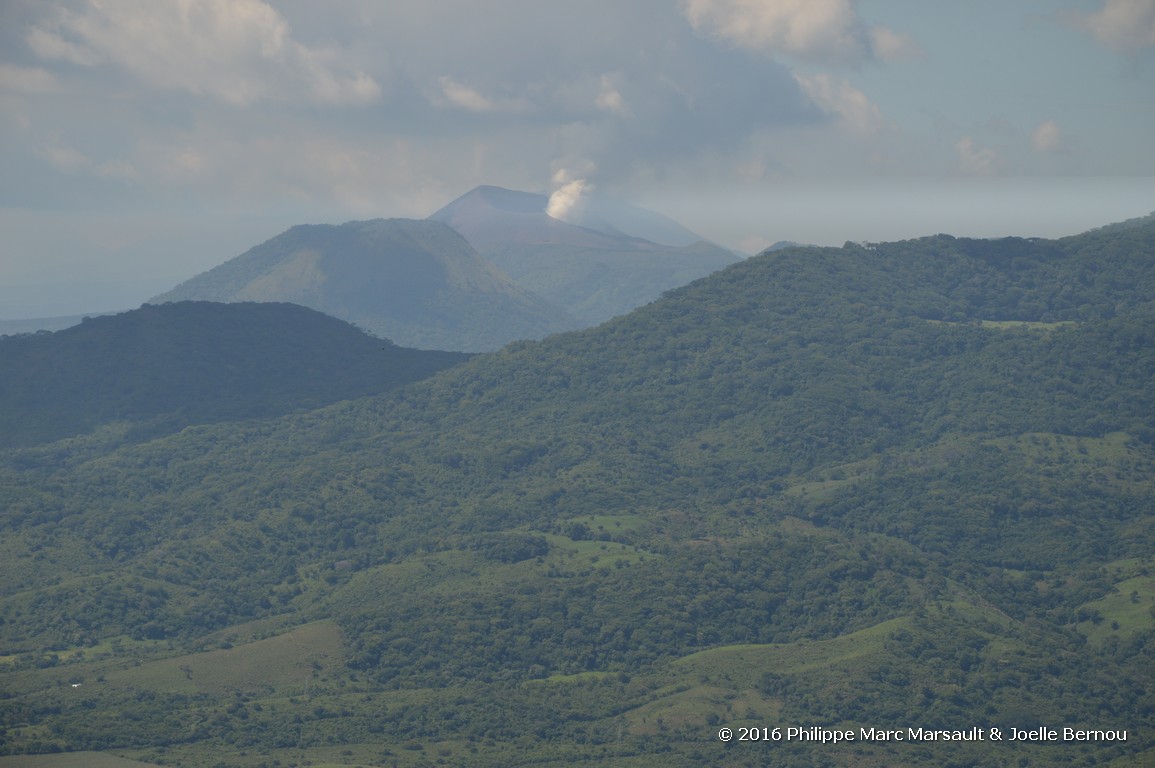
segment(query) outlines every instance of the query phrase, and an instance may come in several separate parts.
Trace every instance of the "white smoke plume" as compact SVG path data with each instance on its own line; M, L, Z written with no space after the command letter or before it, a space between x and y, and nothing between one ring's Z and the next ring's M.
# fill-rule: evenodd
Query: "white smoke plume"
M546 211L549 216L570 223L579 223L588 202L586 195L594 190L594 186L582 178L573 178L568 170L563 169L556 172L553 177L555 189L550 196Z

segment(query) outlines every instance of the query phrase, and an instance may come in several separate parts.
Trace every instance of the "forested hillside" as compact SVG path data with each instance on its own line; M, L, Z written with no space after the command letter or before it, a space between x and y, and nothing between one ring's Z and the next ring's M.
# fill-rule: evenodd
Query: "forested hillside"
M140 440L192 424L273 416L376 393L420 379L469 358L466 354L408 349L371 336L345 322L297 305L278 303L245 303L179 302L145 307L113 316L96 317L59 332L0 337L0 447L37 444L84 433L104 424L119 422Z
M1155 755L1155 222L1151 217L1061 240L925 238L903 242L776 250L742 262L595 329L510 345L399 389L276 418L202 425L132 445L109 444L102 433L0 453L0 652L4 751L103 750L160 765L544 765L685 766L709 765L1144 766ZM719 741L721 727L929 730L1091 729L1127 736L1093 741Z

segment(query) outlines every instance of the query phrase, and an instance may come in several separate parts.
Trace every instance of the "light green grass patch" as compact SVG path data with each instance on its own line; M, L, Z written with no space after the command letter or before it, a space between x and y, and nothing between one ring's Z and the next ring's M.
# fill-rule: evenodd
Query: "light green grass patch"
M1155 478L1155 452L1127 433L1114 432L1099 438L1036 432L991 440L988 443L1025 460L1033 472L1044 478L1053 477L1056 481L1077 477L1082 482L1103 487L1111 491L1123 490L1147 495Z
M1006 320L978 320L977 325L983 328L994 330L1025 330L1043 332L1072 329L1078 326L1077 321L1061 321L1053 322ZM974 321L963 322L926 319L925 322L932 325L975 325Z
M666 695L625 713L630 735L656 735L668 729L686 726L705 727L719 722L729 724L753 721L761 723L775 721L782 707L778 701L763 696L754 690L735 691L725 687L709 685L700 685L687 688L678 688Z
M820 641L802 641L786 644L730 645L698 652L677 660L672 664L675 670L706 682L723 684L736 688L754 688L766 673L779 674L793 674L828 668L882 652L884 640L892 633L909 625L909 618L896 618L847 635Z
M336 746L261 750L233 750L206 748L200 745L178 746L167 749L164 756L165 765L179 765L188 768L212 768L223 765L238 768L267 768L271 765L292 766L310 766L314 768L423 768L463 765L479 768L505 768L512 765L556 766L595 765L604 768L657 768L668 765L668 756L633 755L634 748L628 744L577 745L561 742L536 745L534 759L526 760L525 745L498 740L459 740L437 741L414 739L403 742L344 743ZM140 756L147 757L152 752L140 749ZM123 768L138 768L138 763ZM624 755L614 755L619 749Z
M585 515L573 518L567 522L572 523L580 523L587 526L595 538L604 533L614 536L635 531L647 524L647 520L639 515Z
M602 568L615 567L620 562L624 565L638 563L657 556L636 547L611 541L584 540L578 541L556 534L542 534L549 542L551 551L546 561L551 564L570 567L576 564Z
M562 684L576 683L596 681L617 676L617 673L601 671L586 671L583 672L565 675L559 674L552 675L538 680L533 680L527 681L527 684L557 683Z
M1075 328L1078 324L1074 321L1065 321L1049 322L1004 320L1000 321L992 320L980 320L980 327L998 330L1012 330L1051 331Z
M877 474L879 462L875 459L854 462L822 468L814 471L805 476L787 479L788 486L783 490L784 495L797 498L805 498L809 501L821 501L831 496L834 492L860 482Z
M156 764L141 762L105 753L95 752L74 752L37 755L24 755L0 757L0 768L155 768Z
M1118 583L1106 597L1082 605L1078 614L1086 618L1076 623L1076 629L1087 638L1092 645L1101 646L1113 640L1124 642L1143 632L1155 630L1155 576L1137 576Z
M340 631L334 622L322 621L303 626L281 635L231 648L192 654L150 662L129 669L109 672L104 684L130 686L160 691L191 693L207 692L218 693L236 690L286 689L296 692L304 689L307 683L325 670L343 664L344 655Z
M1135 755L1126 756L1117 758L1105 764L1107 768L1148 768L1155 764L1155 748L1152 748Z
M1143 576L1155 571L1155 558L1151 557L1140 558L1135 556L1134 558L1126 558L1110 562L1103 566L1103 570L1119 582L1136 576Z
M329 596L326 602L337 614L360 613L365 605L386 605L401 595L424 594L433 595L475 591L498 584L504 584L517 577L525 567L522 563L511 565L487 562L477 553L456 550L445 552L432 553L398 562L379 565L354 573L349 581Z

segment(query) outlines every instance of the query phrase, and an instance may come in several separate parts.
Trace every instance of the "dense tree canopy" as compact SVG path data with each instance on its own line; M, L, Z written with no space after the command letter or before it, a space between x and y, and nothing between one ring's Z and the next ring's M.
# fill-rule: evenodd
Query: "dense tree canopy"
M0 651L4 660L3 750L122 749L141 759L188 765L318 758L357 764L526 764L689 765L775 761L785 765L844 764L993 765L1140 764L1153 754L1155 575L1151 575L1155 501L1155 223L1148 218L1057 241L926 238L909 242L785 249L744 261L602 326L477 356L425 380L305 412L189 426L177 433L125 442L121 425L0 453ZM1060 744L719 744L717 727L1124 728L1127 742Z

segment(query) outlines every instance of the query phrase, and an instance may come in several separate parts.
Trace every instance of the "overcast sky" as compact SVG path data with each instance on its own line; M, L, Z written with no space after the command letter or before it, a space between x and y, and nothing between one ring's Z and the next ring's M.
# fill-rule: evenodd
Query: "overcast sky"
M1155 0L479 0L0 0L0 319L126 309L296 224L379 217L423 217L480 183L549 193L570 182L659 210L723 245L753 252L780 239L826 244L935 234L1059 236L1155 211Z

